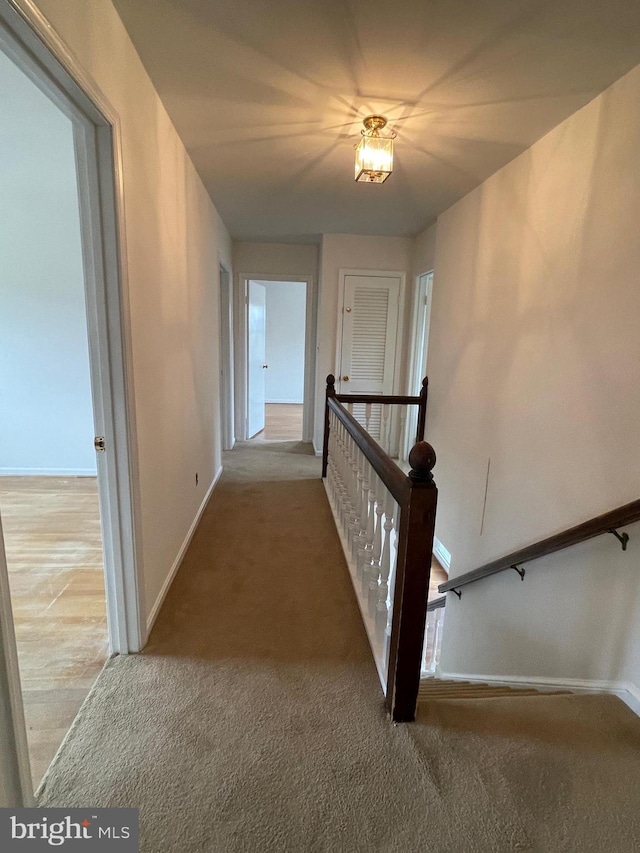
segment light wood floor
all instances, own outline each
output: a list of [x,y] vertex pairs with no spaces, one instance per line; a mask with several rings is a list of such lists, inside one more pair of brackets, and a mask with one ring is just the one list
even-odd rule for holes
[[445,582],[448,580],[448,576],[446,572],[435,557],[432,559],[430,581],[429,585],[428,600],[430,601],[441,596],[437,589],[438,585]]
[[107,658],[108,648],[101,532],[96,477],[0,477],[0,507],[3,523],[34,786],[38,784]]
[[265,407],[265,429],[253,438],[254,441],[277,440],[302,440],[303,404],[276,404],[268,403]]

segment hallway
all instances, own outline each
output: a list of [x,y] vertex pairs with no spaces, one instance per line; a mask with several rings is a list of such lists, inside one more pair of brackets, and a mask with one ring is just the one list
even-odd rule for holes
[[114,658],[104,670],[39,792],[40,806],[133,806],[141,808],[141,850],[147,853],[329,851],[423,851],[481,853],[519,849],[543,851],[631,851],[637,830],[638,724],[631,712],[613,698],[564,696],[515,700],[518,711],[507,719],[504,700],[486,700],[482,710],[473,702],[433,703],[414,725],[391,726],[384,710],[381,691],[319,475],[320,464],[305,444],[289,443],[242,445],[225,456],[225,473],[213,495],[143,655]]

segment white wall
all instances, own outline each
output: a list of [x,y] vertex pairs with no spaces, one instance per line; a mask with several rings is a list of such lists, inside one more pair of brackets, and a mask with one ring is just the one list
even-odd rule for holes
[[147,615],[151,612],[204,497],[221,465],[218,356],[219,255],[228,267],[231,262],[231,240],[160,101],[117,14],[108,0],[38,0],[37,4],[74,55],[100,87],[121,117],[122,129],[127,274],[129,285],[141,508],[141,539]]
[[0,474],[93,474],[96,470],[81,244],[72,122],[1,52],[0,55],[0,231]]
[[322,239],[320,264],[321,268],[318,319],[318,344],[314,441],[316,452],[322,449],[326,381],[326,375],[336,372],[337,317],[339,293],[339,269],[385,270],[405,272],[409,278],[411,271],[413,241],[409,238],[391,237],[377,237],[337,234],[325,234]]
[[424,273],[432,271],[435,265],[436,249],[437,223],[434,223],[429,227],[415,237],[412,246],[412,269],[414,277]]
[[263,281],[266,291],[266,362],[269,366],[266,372],[266,403],[302,403],[304,395],[305,339],[306,315],[306,282],[289,282]]
[[[640,497],[640,308],[638,223],[640,219],[640,67],[634,70],[440,217],[437,228],[436,266],[429,357],[430,390],[429,435],[439,457],[434,474],[439,488],[437,536],[452,555],[452,574],[459,574],[507,552]],[[606,537],[531,566],[523,585],[514,572],[463,590],[462,601],[448,603],[443,668],[449,671],[619,679],[640,685],[637,644],[640,633],[640,576],[637,543],[624,555],[613,537]],[[483,505],[489,459],[490,469],[484,522]]]
[[255,277],[262,275],[311,278],[316,282],[318,269],[318,245],[312,244],[259,243],[255,242],[233,241],[233,257],[234,269],[238,275],[244,274]]

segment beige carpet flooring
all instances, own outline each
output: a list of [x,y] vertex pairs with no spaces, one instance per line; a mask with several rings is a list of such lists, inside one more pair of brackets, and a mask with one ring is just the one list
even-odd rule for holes
[[40,789],[41,806],[128,806],[141,808],[142,850],[149,853],[235,853],[379,851],[454,853],[637,851],[640,847],[640,722],[619,700],[609,697],[558,696],[435,701],[424,707],[415,725],[391,726],[383,708],[381,693],[319,477],[319,462],[300,444],[242,446],[227,455],[225,473],[212,498],[143,655],[108,662]]

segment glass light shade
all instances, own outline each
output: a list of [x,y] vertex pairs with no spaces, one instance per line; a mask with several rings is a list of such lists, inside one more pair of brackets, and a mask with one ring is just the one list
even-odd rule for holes
[[385,181],[391,173],[393,168],[393,138],[364,135],[356,148],[355,173],[355,180],[359,182],[370,182],[381,183]]

